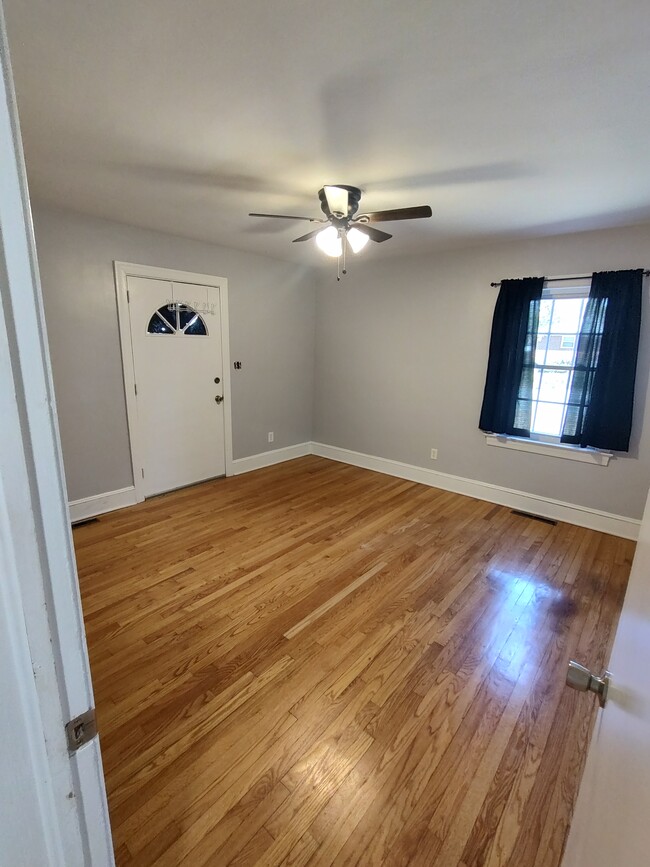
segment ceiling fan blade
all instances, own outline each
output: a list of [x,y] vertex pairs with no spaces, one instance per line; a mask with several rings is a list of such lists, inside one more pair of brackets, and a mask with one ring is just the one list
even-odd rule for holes
[[299,242],[306,241],[314,237],[324,229],[319,228],[293,240],[293,243]]
[[348,213],[349,199],[349,191],[343,188],[335,186],[328,186],[326,185],[322,188],[324,189],[328,207],[331,214],[339,217],[343,216],[347,217]]
[[378,222],[404,220],[412,219],[427,218],[432,216],[432,208],[428,206],[420,206],[380,211],[365,214],[360,217],[369,222]]
[[312,222],[324,222],[324,221],[304,216],[284,215],[273,214],[257,213],[249,213],[249,216],[269,218],[287,219],[296,220],[302,220]]
[[372,240],[376,242],[382,242],[393,237],[392,235],[383,231],[379,230],[364,223],[355,221],[349,225],[362,233],[366,235]]

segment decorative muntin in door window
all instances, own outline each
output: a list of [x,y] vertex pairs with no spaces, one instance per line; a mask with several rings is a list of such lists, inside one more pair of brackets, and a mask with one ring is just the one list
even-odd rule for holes
[[187,304],[179,303],[169,303],[156,310],[150,318],[147,328],[147,333],[154,334],[201,336],[207,336],[208,332],[204,319],[196,310]]

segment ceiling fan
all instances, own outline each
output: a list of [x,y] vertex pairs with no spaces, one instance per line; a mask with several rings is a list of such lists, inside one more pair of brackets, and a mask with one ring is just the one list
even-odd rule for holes
[[[306,241],[314,237],[320,249],[328,255],[339,259],[343,258],[343,274],[346,274],[345,261],[346,249],[348,245],[355,254],[364,248],[369,239],[379,243],[390,239],[393,235],[373,227],[371,223],[424,218],[432,217],[432,209],[429,205],[357,214],[361,195],[361,189],[348,185],[326,185],[318,193],[325,219],[289,215],[250,213],[249,216],[282,219],[300,220],[321,224],[320,228],[294,239],[294,243]],[[323,229],[322,224],[329,224]]]

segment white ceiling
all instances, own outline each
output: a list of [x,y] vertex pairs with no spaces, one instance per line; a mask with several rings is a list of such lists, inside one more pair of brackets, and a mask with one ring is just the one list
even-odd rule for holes
[[317,191],[325,183],[349,183],[364,188],[362,211],[430,203],[434,217],[420,222],[384,224],[394,239],[361,255],[396,255],[500,237],[560,232],[650,220],[650,4],[645,0],[491,0],[326,0],[105,0],[4,0],[31,188],[34,196],[99,216],[262,253],[319,264],[323,258],[312,243],[292,245],[290,240],[308,230],[304,224],[248,218],[249,210],[320,215]]

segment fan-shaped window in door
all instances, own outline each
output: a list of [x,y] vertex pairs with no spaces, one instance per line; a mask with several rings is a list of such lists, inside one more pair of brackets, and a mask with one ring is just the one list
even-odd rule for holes
[[151,334],[162,334],[200,336],[207,336],[207,328],[201,315],[189,305],[180,303],[171,303],[160,308],[153,313],[146,331]]

